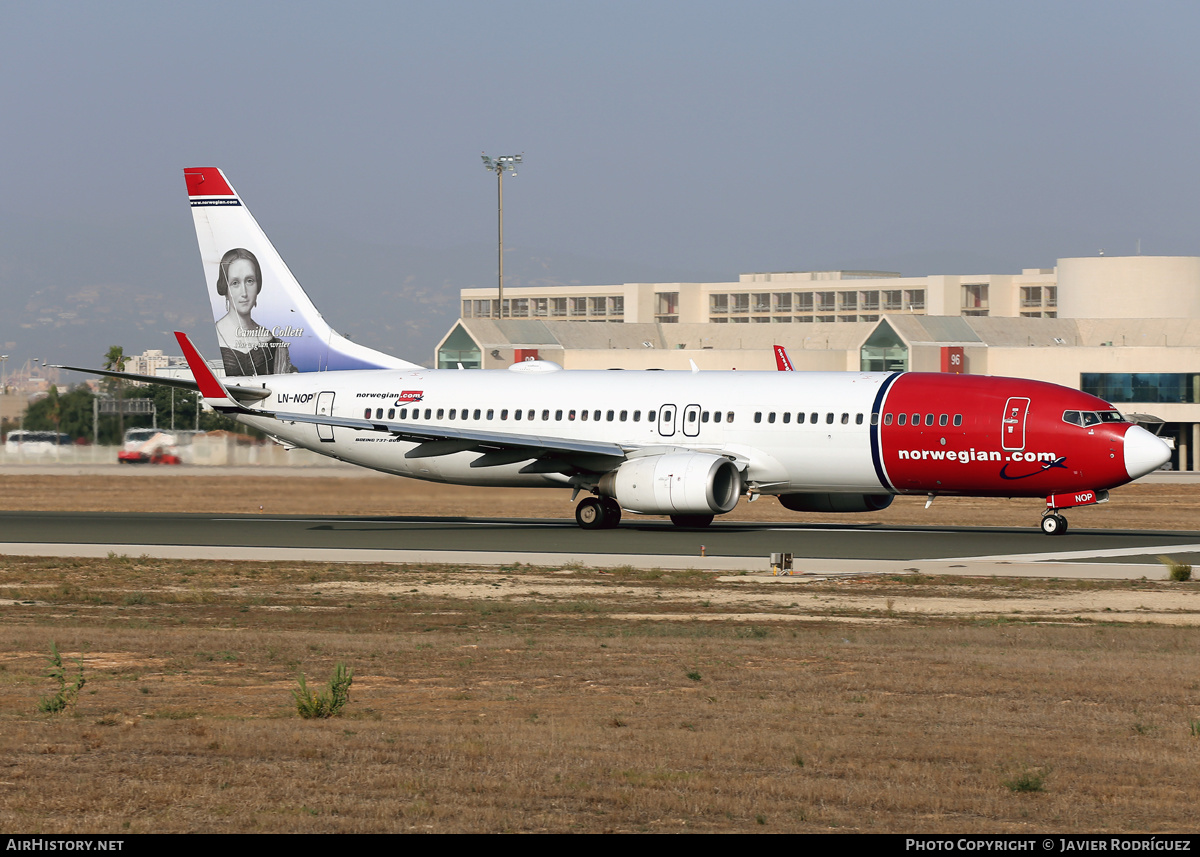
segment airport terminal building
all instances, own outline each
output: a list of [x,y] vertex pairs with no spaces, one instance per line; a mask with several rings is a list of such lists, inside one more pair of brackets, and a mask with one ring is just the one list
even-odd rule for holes
[[774,370],[773,345],[785,345],[796,370],[941,371],[1034,378],[1088,391],[1145,420],[1175,445],[1174,468],[1200,470],[1200,257],[1101,256],[1059,259],[1056,267],[1025,269],[1019,274],[909,276],[877,271],[827,271],[743,274],[736,283],[630,283],[621,285],[506,288],[503,309],[493,289],[462,289],[462,315],[435,349],[438,368],[500,368],[527,358],[551,359],[569,369],[691,369]]

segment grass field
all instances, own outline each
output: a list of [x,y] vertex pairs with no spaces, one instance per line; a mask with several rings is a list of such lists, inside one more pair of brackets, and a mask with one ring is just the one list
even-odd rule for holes
[[[14,832],[758,831],[993,832],[1185,831],[1195,828],[1194,785],[1200,750],[1200,653],[1192,624],[1200,614],[1197,583],[862,578],[789,585],[693,572],[614,570],[177,562],[111,556],[108,560],[5,559],[0,570],[0,828]],[[299,672],[322,684],[340,661],[355,670],[350,701],[341,718],[301,720],[291,697]],[[81,657],[86,683],[75,705],[60,714],[38,714],[38,701],[57,688],[45,674],[52,640],[63,653],[68,679]],[[1085,602],[1106,621],[1071,612]]]

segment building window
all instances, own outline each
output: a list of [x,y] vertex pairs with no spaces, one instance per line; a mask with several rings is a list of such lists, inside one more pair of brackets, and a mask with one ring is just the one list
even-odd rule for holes
[[773,297],[773,304],[775,312],[791,314],[792,310],[792,306],[793,302],[791,293],[776,293]]
[[1020,290],[1020,303],[1021,307],[1041,307],[1042,303],[1042,287],[1022,287]]
[[750,296],[747,294],[735,294],[731,296],[732,298],[732,304],[731,311],[735,313],[748,313],[750,304]]
[[915,310],[919,309],[921,310],[925,309],[925,289],[904,290],[906,308]]
[[886,311],[899,311],[903,309],[903,294],[901,290],[886,290],[882,292],[884,304],[883,309]]
[[756,293],[752,295],[752,306],[753,312],[760,313],[771,312],[771,295],[768,293]]
[[568,312],[568,299],[564,297],[562,298],[550,298],[550,309],[551,317],[566,317]]
[[988,284],[963,284],[962,289],[962,307],[963,315],[972,316],[986,316],[988,312]]
[[835,310],[835,292],[830,291],[828,292],[816,292],[817,307],[818,311],[825,312],[831,312]]
[[710,294],[710,314],[726,314],[729,310],[728,294]]
[[814,309],[814,300],[812,291],[803,293],[796,293],[796,312],[805,313],[811,313]]

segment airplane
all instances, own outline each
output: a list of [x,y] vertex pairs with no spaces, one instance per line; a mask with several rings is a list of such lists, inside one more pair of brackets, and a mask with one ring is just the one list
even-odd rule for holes
[[1096,396],[1034,380],[954,374],[895,372],[796,372],[783,353],[778,371],[660,371],[566,370],[551,361],[531,360],[495,370],[427,369],[341,337],[326,323],[220,169],[208,167],[184,170],[225,373],[219,379],[186,334],[175,333],[195,380],[148,378],[115,371],[81,370],[199,390],[205,404],[267,434],[279,443],[403,477],[476,486],[570,489],[577,524],[584,529],[616,528],[624,513],[666,516],[678,527],[700,528],[732,510],[742,497],[775,496],[785,508],[799,512],[877,512],[903,494],[1045,498],[1040,527],[1048,535],[1064,535],[1068,526],[1061,510],[1108,501],[1108,491],[1156,470],[1170,459],[1169,446]]

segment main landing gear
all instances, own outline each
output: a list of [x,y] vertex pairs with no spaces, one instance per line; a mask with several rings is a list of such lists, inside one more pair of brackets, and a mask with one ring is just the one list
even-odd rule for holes
[[621,508],[615,500],[608,498],[587,497],[578,504],[575,514],[577,524],[584,529],[609,529],[617,527],[621,518]]

